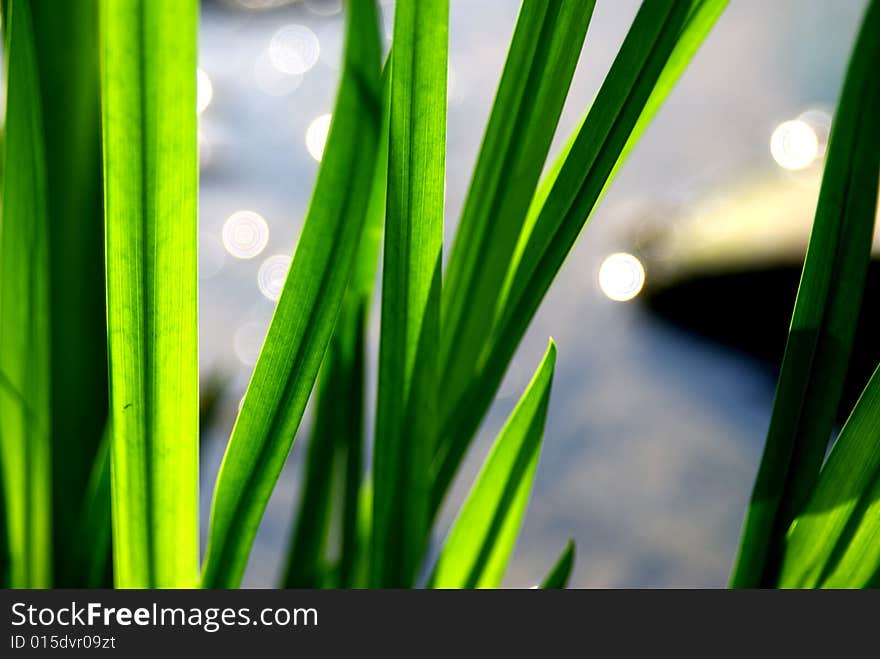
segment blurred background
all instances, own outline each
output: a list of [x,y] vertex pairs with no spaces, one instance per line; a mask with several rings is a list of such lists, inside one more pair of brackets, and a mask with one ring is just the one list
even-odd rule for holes
[[[505,583],[516,588],[539,583],[571,535],[578,542],[572,587],[719,587],[726,583],[769,419],[775,379],[817,197],[831,117],[865,0],[733,0],[598,208],[532,323],[442,516],[435,551],[495,436],[553,336],[560,351],[535,491]],[[200,332],[203,399],[214,408],[202,451],[202,532],[205,537],[214,479],[305,217],[332,110],[341,57],[343,21],[339,0],[202,0],[200,46]],[[518,12],[516,0],[451,0],[445,245],[450,245]],[[637,9],[637,0],[599,0],[556,138],[555,153],[590,104]],[[310,422],[308,413],[263,522],[243,585],[273,587],[279,580],[299,490]],[[863,386],[877,349],[862,338],[855,354],[851,388]],[[376,305],[370,328],[370,408],[374,399],[379,315]],[[393,2],[382,1],[386,38],[391,36]],[[867,304],[861,334],[880,329]],[[874,262],[867,299],[876,299],[878,271]]]

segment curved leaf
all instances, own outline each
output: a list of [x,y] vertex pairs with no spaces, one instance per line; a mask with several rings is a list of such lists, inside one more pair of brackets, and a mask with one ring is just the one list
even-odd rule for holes
[[440,362],[442,367],[440,400],[455,399],[469,379],[491,329],[499,289],[503,282],[544,163],[577,65],[595,2],[559,2],[555,0],[536,0],[522,5],[455,238],[444,281]]
[[792,521],[802,511],[815,486],[835,420],[859,314],[869,260],[876,213],[878,176],[880,172],[880,81],[874,68],[880,59],[880,1],[871,0],[850,61],[840,101],[834,118],[817,209],[780,373],[768,435],[743,532],[740,551],[730,585],[737,587],[773,586],[777,579],[785,535]]
[[778,585],[784,588],[813,588],[818,586],[840,588],[867,587],[880,571],[880,367],[878,367],[841,432],[821,472],[814,492],[804,511],[795,521],[787,539]]
[[204,587],[238,587],[261,517],[291,447],[339,313],[363,231],[365,214],[376,162],[381,106],[380,73],[381,44],[375,4],[356,0],[348,2],[345,62],[337,102],[308,215],[280,298],[236,423],[217,479],[203,577]]
[[509,363],[535,312],[609,181],[675,83],[726,4],[727,0],[683,0],[643,3],[590,110],[549,175],[539,187],[504,285],[498,291],[494,328],[476,367],[476,374],[458,396],[445,407],[442,419],[443,437],[433,464],[432,511],[437,511],[474,434],[502,380]]
[[551,339],[546,353],[533,378],[495,442],[447,537],[428,585],[434,588],[494,588],[500,585],[515,544],[530,495],[539,456],[551,389],[557,347]]
[[541,589],[562,589],[566,587],[574,564],[575,552],[575,544],[573,539],[570,539],[559,559],[541,585]]

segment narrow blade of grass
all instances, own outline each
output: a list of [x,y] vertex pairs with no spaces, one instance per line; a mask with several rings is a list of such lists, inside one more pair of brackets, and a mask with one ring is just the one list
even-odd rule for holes
[[841,432],[821,472],[814,492],[803,512],[795,521],[787,540],[778,584],[785,588],[813,588],[820,586],[847,588],[868,586],[880,569],[880,367],[878,367]]
[[[603,194],[608,188],[677,82],[727,5],[730,0],[699,0],[692,3],[688,17],[675,45],[622,151],[605,183]],[[527,244],[533,228],[589,114],[589,110],[583,117],[578,127],[563,147],[551,167],[542,179],[532,200],[513,260],[514,264],[518,263]],[[516,267],[510,267],[503,297],[507,295]]]
[[84,585],[79,576],[81,566],[69,560],[74,552],[91,558],[91,546],[73,548],[79,509],[87,490],[90,473],[107,420],[107,348],[104,282],[103,217],[101,202],[100,107],[98,53],[98,1],[56,2],[52,0],[31,0],[41,92],[46,153],[49,224],[52,322],[51,327],[51,368],[54,562],[56,587],[73,587]]
[[428,518],[428,473],[433,447],[437,413],[437,351],[439,340],[442,230],[443,226],[448,32],[448,0],[405,0],[396,4],[391,69],[388,177],[375,451],[372,553],[372,584],[377,587],[410,587],[423,554]]
[[383,74],[383,120],[375,173],[362,240],[359,246],[349,287],[319,374],[314,423],[308,449],[306,474],[284,583],[287,588],[327,585],[326,567],[331,563],[324,544],[332,518],[331,509],[334,499],[341,508],[341,539],[335,586],[350,587],[358,554],[357,519],[358,501],[364,475],[363,468],[367,327],[384,223],[387,180],[388,107],[389,78],[386,70]]
[[197,233],[196,52],[197,4],[194,0],[101,0],[101,45],[108,328],[109,342],[113,527],[115,584],[120,587],[192,587],[198,582],[198,376],[196,240]]
[[556,346],[551,339],[546,353],[532,379],[495,442],[445,541],[428,585],[435,588],[494,588],[500,586],[523,520],[530,495],[540,452],[556,357]]
[[3,17],[7,65],[6,123],[3,147],[2,212],[0,216],[0,444],[5,492],[12,587],[40,588],[52,585],[52,521],[50,425],[50,298],[47,193],[38,72],[30,4],[21,0],[6,0]]
[[880,81],[874,69],[880,58],[880,1],[871,0],[852,55],[831,132],[827,158],[814,223],[781,368],[768,435],[744,527],[739,555],[730,584],[735,587],[771,586],[776,583],[785,535],[792,521],[801,512],[814,487],[835,420],[859,314],[871,247],[876,210],[878,176],[880,169]]
[[541,585],[541,589],[563,589],[567,586],[574,563],[575,555],[575,544],[573,539],[570,539],[559,559]]
[[523,240],[503,288],[499,293],[494,329],[476,368],[476,375],[443,413],[443,438],[433,463],[432,511],[437,511],[476,430],[488,408],[511,359],[534,314],[614,172],[669,93],[726,4],[726,0],[693,0],[673,2],[647,2],[642,5],[587,116],[536,194],[536,203],[522,230],[528,235]]
[[[307,454],[304,485],[284,584],[285,588],[316,588],[329,585],[326,569],[329,564],[326,545],[331,521],[331,507],[342,504],[346,514],[350,501],[339,501],[347,483],[339,487],[338,471],[341,465],[347,477],[349,471],[357,473],[359,487],[361,475],[364,407],[364,323],[368,309],[362,305],[350,308],[343,307],[332,340],[325,356],[318,382],[314,422]],[[353,529],[345,529],[342,536],[350,535]],[[356,517],[344,520],[353,525]]]
[[205,587],[238,587],[263,512],[289,452],[335,324],[349,280],[363,228],[377,157],[381,109],[380,68],[381,46],[376,6],[371,2],[350,1],[347,5],[347,33],[345,63],[333,118],[309,212],[285,284],[222,463],[215,491],[203,581]]
[[447,267],[442,298],[441,383],[440,400],[455,399],[470,379],[492,325],[495,304],[552,140],[575,69],[594,8],[595,1],[567,2],[540,0],[522,5]]
[[5,474],[2,464],[3,458],[2,451],[0,451],[0,588],[6,589],[11,587],[11,562],[8,527],[6,495]]

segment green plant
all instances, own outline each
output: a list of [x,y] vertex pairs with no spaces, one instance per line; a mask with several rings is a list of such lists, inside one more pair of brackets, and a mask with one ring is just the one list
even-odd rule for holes
[[[87,501],[80,513],[61,506],[54,512],[78,519],[55,524],[54,584],[99,585],[106,581],[110,554],[114,584],[121,587],[238,587],[254,537],[316,381],[315,413],[300,511],[294,529],[285,586],[413,587],[426,567],[430,587],[498,587],[521,527],[540,451],[556,353],[553,343],[498,437],[433,566],[423,565],[437,512],[536,310],[602,194],[726,5],[726,0],[648,0],[643,3],[589,111],[543,179],[541,174],[593,12],[594,1],[535,0],[523,3],[445,273],[441,267],[444,185],[447,0],[399,0],[391,54],[382,69],[378,8],[367,0],[349,0],[344,64],[333,119],[308,214],[280,299],[230,439],[216,485],[206,555],[199,578],[197,509],[196,234],[195,0],[84,0],[74,3],[77,29],[91,35],[100,16],[100,43],[109,406],[99,394],[87,402],[89,411],[107,420],[75,439],[64,433],[72,401],[55,381],[69,371],[52,288],[95,275],[57,247],[76,216],[97,217],[54,201],[60,190],[86,207],[98,173],[85,171],[80,182],[64,181],[62,162],[93,151],[87,127],[95,115],[96,64],[87,47],[68,64],[81,84],[65,90],[84,110],[68,135],[40,119],[50,73],[65,51],[48,38],[46,0],[3,1],[8,74],[0,253],[0,450],[5,501],[0,548],[8,548],[10,586],[47,586],[53,583],[51,499]],[[843,434],[821,478],[813,507],[825,511],[850,463],[876,464],[874,389],[867,391]],[[866,146],[845,150],[836,127],[828,166],[839,188],[858,175],[876,185],[876,129],[869,121],[872,98],[842,100],[853,135],[868,135]],[[365,473],[365,349],[367,318],[383,235],[384,248],[377,416],[371,473]],[[865,81],[864,63],[876,59],[876,28],[865,27],[849,78]],[[846,535],[851,525],[839,514],[822,524],[796,523],[791,546],[809,533]],[[52,466],[51,455],[68,455],[79,440],[89,461],[71,474]],[[575,556],[570,543],[543,585],[564,587]],[[103,330],[87,330],[104,309],[94,304],[77,327],[84,345],[104,341]],[[837,217],[829,211],[814,241],[834,255]],[[77,527],[104,539],[112,522],[112,550],[83,551],[88,540]],[[852,550],[863,557],[876,523],[853,535]],[[330,526],[340,519],[339,547],[330,547]],[[876,465],[859,480],[865,491],[876,481]],[[864,220],[845,244],[862,245]],[[860,218],[866,194],[855,193]],[[783,575],[799,573],[787,561]]]
[[[880,127],[875,119],[880,107],[880,82],[871,70],[880,57],[880,2],[871,0],[853,51],[835,117],[817,210],[781,369],[767,441],[748,512],[732,583],[734,587],[805,586],[866,586],[880,578],[880,564],[865,551],[866,536],[880,532],[876,518],[871,518],[872,489],[880,478],[874,453],[880,443],[880,409],[876,401],[877,376],[872,379],[835,443],[829,460],[822,466],[839,405],[860,310],[876,217],[878,176],[880,172]],[[850,482],[840,468],[844,465],[868,472]],[[831,529],[845,522],[846,528]]]

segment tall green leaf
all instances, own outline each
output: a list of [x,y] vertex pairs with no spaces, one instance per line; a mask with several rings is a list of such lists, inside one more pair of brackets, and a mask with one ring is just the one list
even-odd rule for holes
[[523,2],[458,228],[446,273],[442,297],[441,400],[455,399],[469,380],[492,326],[495,304],[552,140],[576,66],[595,4],[593,0],[575,2],[540,1]]
[[197,235],[196,48],[197,8],[196,0],[101,0],[101,45],[107,293],[109,350],[114,571],[117,587],[191,587],[198,582],[198,375],[196,239]]
[[382,49],[375,3],[353,0],[348,3],[345,60],[336,106],[309,211],[285,284],[222,463],[215,491],[203,581],[205,587],[234,587],[239,584],[263,512],[290,449],[340,310],[363,231],[366,209],[374,177],[380,128],[381,102],[380,63]]
[[492,588],[500,586],[523,520],[531,491],[540,451],[550,394],[557,347],[551,339],[546,353],[533,378],[495,442],[480,472],[447,537],[429,582],[431,588]]
[[[319,374],[313,426],[308,448],[303,490],[295,525],[284,583],[286,588],[323,586],[350,587],[359,548],[357,534],[358,501],[363,479],[363,465],[367,327],[384,223],[387,179],[388,111],[387,92],[390,88],[388,77],[383,71],[383,120],[377,164],[365,224],[348,290]],[[332,518],[334,500],[341,511],[341,541],[335,583],[328,584],[327,572],[330,561],[325,545]]]
[[541,585],[541,589],[562,589],[566,587],[574,564],[575,552],[575,544],[573,539],[570,539],[559,559]]
[[[107,419],[107,347],[104,281],[103,218],[101,203],[100,110],[98,52],[98,1],[57,2],[53,0],[31,0],[41,93],[47,168],[52,316],[51,321],[52,360],[51,369],[54,549],[56,586],[72,587],[83,585],[79,572],[87,567],[70,560],[74,554],[92,557],[91,545],[72,547],[79,535],[76,525],[81,503],[87,490],[91,470]],[[109,520],[109,497],[106,514]]]
[[814,488],[834,424],[855,332],[869,259],[876,211],[878,176],[880,169],[880,82],[875,69],[880,57],[880,1],[871,0],[852,55],[831,132],[826,163],[815,218],[780,373],[768,435],[743,532],[739,555],[731,583],[735,587],[771,586],[776,582],[785,536],[792,521],[802,510]]
[[50,587],[52,574],[50,407],[50,299],[47,195],[39,84],[30,2],[20,0],[6,0],[3,17],[7,63],[6,132],[3,144],[2,213],[0,217],[0,437],[10,560],[10,584],[14,587]]
[[394,45],[391,54],[391,74],[387,208],[383,278],[377,415],[375,436],[372,577],[373,586],[405,587],[411,584],[423,554],[428,522],[428,476],[437,416],[437,351],[439,339],[442,231],[443,227],[448,30],[448,0],[403,0],[395,6]]
[[523,229],[524,234],[503,287],[498,290],[494,327],[469,384],[443,409],[442,442],[433,463],[432,511],[437,511],[478,426],[487,410],[516,349],[540,303],[593,210],[607,184],[672,88],[725,6],[726,0],[649,1],[642,5],[589,112],[539,189]]
[[787,539],[778,585],[787,588],[839,587],[868,587],[880,572],[880,367],[878,367],[841,432],[821,472],[814,492],[804,510],[795,521]]

